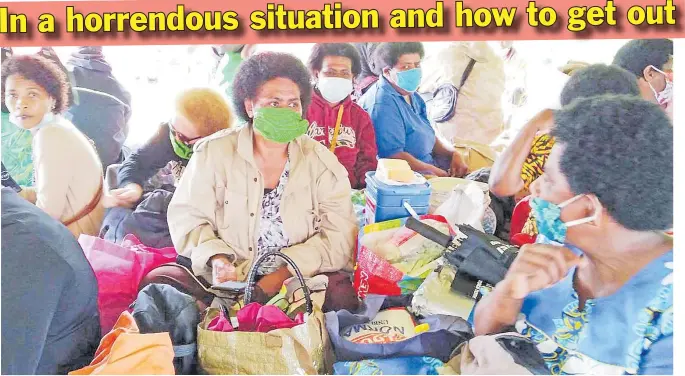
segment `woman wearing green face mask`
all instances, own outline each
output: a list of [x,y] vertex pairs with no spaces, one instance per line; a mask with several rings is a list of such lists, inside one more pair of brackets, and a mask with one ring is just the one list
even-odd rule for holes
[[[327,148],[306,135],[308,124],[302,117],[311,99],[312,91],[309,72],[301,61],[289,54],[267,52],[253,55],[242,64],[234,79],[232,101],[239,116],[248,124],[238,132],[218,135],[202,142],[197,148],[170,205],[168,219],[174,245],[180,254],[191,259],[193,273],[215,285],[228,281],[243,281],[254,260],[267,251],[277,250],[293,259],[306,277],[345,270],[350,271],[357,230],[355,215],[349,197],[351,189],[346,170]],[[284,281],[295,273],[277,259],[264,263],[258,273],[257,300],[264,302],[279,291]]]
[[214,90],[206,88],[193,88],[180,93],[175,100],[175,110],[171,120],[161,124],[156,135],[142,147],[130,155],[118,170],[117,177],[119,188],[111,190],[107,206],[132,208],[142,199],[144,185],[164,167],[169,166],[174,173],[175,182],[178,181],[192,154],[194,144],[200,139],[232,126],[232,113],[228,103],[221,94]]
[[426,104],[417,92],[422,78],[421,62],[424,56],[424,48],[420,42],[408,42],[406,43],[381,43],[374,52],[375,67],[382,70],[382,77],[360,98],[359,103],[370,115],[374,125],[379,158],[390,158],[406,160],[414,171],[442,177],[449,176],[463,177],[466,173],[468,168],[455,148],[437,136],[427,116]]

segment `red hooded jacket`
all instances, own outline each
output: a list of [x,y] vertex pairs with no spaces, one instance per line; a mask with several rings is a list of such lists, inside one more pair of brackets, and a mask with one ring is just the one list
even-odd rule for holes
[[314,91],[312,101],[305,118],[310,122],[308,135],[312,138],[329,148],[333,137],[340,105],[344,106],[342,119],[336,147],[334,152],[340,162],[348,171],[351,185],[353,189],[360,189],[365,187],[365,176],[366,172],[375,170],[377,165],[377,149],[374,128],[370,117],[364,109],[352,101],[350,95],[338,105],[331,106],[318,92]]

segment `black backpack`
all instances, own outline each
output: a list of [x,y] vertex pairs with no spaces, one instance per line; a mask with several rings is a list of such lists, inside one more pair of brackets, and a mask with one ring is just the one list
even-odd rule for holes
[[197,327],[201,319],[201,315],[194,298],[179,291],[174,286],[159,284],[150,284],[140,291],[136,300],[132,305],[133,311],[132,315],[136,321],[141,334],[169,332],[175,353],[174,364],[176,374],[187,375],[197,374]]

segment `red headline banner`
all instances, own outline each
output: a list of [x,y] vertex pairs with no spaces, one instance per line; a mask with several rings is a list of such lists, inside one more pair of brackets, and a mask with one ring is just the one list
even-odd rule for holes
[[331,2],[305,0],[276,2],[259,0],[220,2],[208,0],[178,1],[159,0],[153,1],[127,0],[121,1],[73,1],[8,2],[0,6],[0,44],[7,46],[32,46],[41,45],[64,46],[97,44],[118,45],[258,43],[306,43],[324,40],[357,42],[370,41],[516,40],[529,39],[585,39],[683,37],[682,14],[683,0],[607,0],[587,1],[552,0],[538,1],[510,0],[506,2],[491,0],[442,1],[414,0],[369,2],[362,0]]

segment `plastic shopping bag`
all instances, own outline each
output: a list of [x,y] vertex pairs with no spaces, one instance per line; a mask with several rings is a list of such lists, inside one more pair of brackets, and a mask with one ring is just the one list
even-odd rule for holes
[[128,309],[129,305],[135,301],[137,296],[139,283],[148,272],[157,266],[176,261],[177,254],[174,248],[157,249],[144,246],[133,236],[127,236],[121,246],[100,238],[86,235],[80,235],[79,242],[95,273],[98,284],[98,302],[100,313],[101,327],[103,335],[111,330],[122,312]]
[[[363,299],[367,294],[374,294],[390,296],[394,296],[410,294],[416,291],[425,278],[432,270],[431,265],[426,263],[426,259],[408,259],[404,262],[393,264],[389,259],[398,255],[389,251],[384,253],[378,250],[387,249],[387,242],[376,249],[371,246],[369,240],[364,237],[370,235],[384,231],[401,230],[407,218],[382,222],[369,225],[362,228],[359,233],[358,248],[356,260],[354,279],[354,286],[358,296]],[[419,216],[420,220],[430,220],[447,225],[450,233],[454,237],[455,232],[444,217],[433,215]],[[433,259],[437,259],[440,255],[434,255]]]

